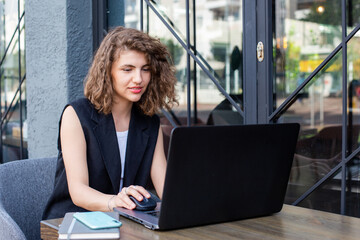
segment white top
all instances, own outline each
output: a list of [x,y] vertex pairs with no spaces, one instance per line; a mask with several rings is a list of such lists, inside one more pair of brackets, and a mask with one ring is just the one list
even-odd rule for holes
[[121,174],[120,187],[119,191],[121,191],[123,184],[124,173],[125,165],[125,161],[127,142],[128,134],[128,130],[126,131],[120,132],[116,132],[117,136],[119,149],[121,162]]

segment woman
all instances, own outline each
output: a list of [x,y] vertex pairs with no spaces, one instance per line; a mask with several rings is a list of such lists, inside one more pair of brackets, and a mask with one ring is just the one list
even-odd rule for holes
[[150,194],[145,190],[150,178],[157,193],[161,199],[165,176],[166,162],[163,146],[163,138],[158,116],[154,114],[160,107],[171,108],[175,102],[175,86],[176,80],[173,66],[170,62],[170,56],[166,48],[160,41],[137,30],[117,27],[104,38],[95,56],[91,67],[87,76],[84,93],[86,98],[80,99],[69,104],[65,107],[59,123],[59,135],[58,146],[59,152],[54,191],[48,202],[43,215],[43,219],[63,217],[66,212],[83,211],[111,211],[115,207],[135,208],[135,204],[130,200],[129,194],[141,201],[144,197],[149,198]]

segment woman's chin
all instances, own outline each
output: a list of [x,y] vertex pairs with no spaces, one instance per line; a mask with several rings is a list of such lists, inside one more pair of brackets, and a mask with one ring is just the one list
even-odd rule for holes
[[135,96],[137,97],[133,96],[135,97],[131,97],[129,100],[134,103],[138,102],[139,100],[140,102],[141,96]]
[[140,101],[141,97],[142,96],[128,96],[126,97],[118,97],[113,99],[114,103],[119,103],[123,102],[124,104],[124,102],[135,103],[139,101]]

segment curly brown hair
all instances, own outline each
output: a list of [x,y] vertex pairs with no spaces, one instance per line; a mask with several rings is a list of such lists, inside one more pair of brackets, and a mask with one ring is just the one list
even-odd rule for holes
[[112,65],[120,56],[122,51],[131,50],[135,50],[144,53],[150,66],[151,72],[151,79],[145,92],[139,101],[135,103],[143,112],[146,115],[152,116],[161,108],[171,109],[174,104],[177,103],[175,92],[176,79],[174,66],[171,60],[171,56],[168,51],[165,45],[161,43],[159,39],[154,38],[145,33],[134,29],[122,27],[116,27],[106,35],[96,53],[86,78],[84,93],[97,110],[106,114],[110,114],[113,101],[113,94],[114,90],[112,81],[111,72]]

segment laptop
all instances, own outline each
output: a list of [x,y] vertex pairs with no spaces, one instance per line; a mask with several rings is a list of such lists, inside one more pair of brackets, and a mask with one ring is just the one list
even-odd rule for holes
[[269,215],[281,211],[283,204],[300,126],[296,123],[287,123],[285,124],[249,125],[227,126],[212,126],[178,127],[173,129],[170,140],[165,181],[162,200],[153,211],[145,212],[120,208],[113,209],[122,216],[133,220],[151,229],[168,230],[224,222]]

